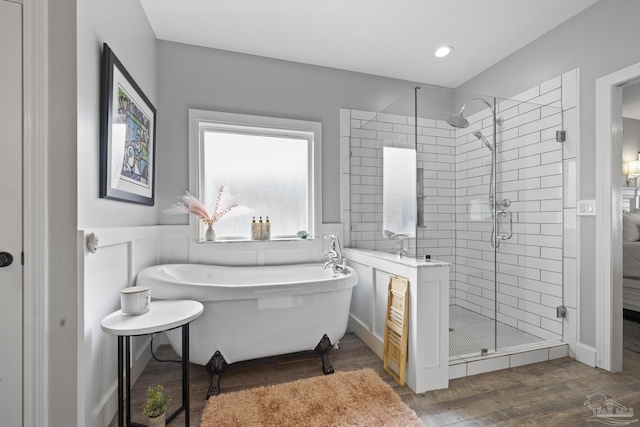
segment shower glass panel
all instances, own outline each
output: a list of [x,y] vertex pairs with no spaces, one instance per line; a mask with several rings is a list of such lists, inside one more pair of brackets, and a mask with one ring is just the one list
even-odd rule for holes
[[[523,102],[513,99],[497,99],[497,116],[503,120],[497,133],[496,210],[497,227],[496,268],[496,310],[497,316],[496,342],[497,348],[508,348],[541,341],[561,341],[563,336],[563,319],[556,317],[556,308],[563,305],[563,143],[556,141],[556,132],[562,130],[561,92],[559,88],[544,92],[542,86],[538,95]],[[506,240],[502,236],[512,236]]]
[[451,263],[450,290],[450,356],[478,355],[542,341],[562,340],[563,324],[556,316],[556,307],[562,305],[563,227],[563,161],[562,144],[556,141],[556,132],[562,128],[561,92],[559,88],[531,94],[524,101],[465,93],[445,89],[424,86],[412,88],[380,112],[351,110],[350,165],[350,246],[423,259],[425,255]]
[[[423,239],[427,214],[424,210],[426,196],[423,183],[429,173],[421,166],[425,154],[418,149],[418,143],[424,138],[430,138],[428,132],[450,135],[450,129],[436,129],[436,117],[444,116],[453,109],[454,93],[450,90],[438,88],[414,88],[409,90],[381,111],[351,110],[350,162],[350,223],[351,229],[350,246],[420,259],[426,254]],[[426,92],[431,101],[419,106],[420,99]],[[419,117],[416,124],[416,110],[433,119],[423,119]],[[453,155],[453,139],[448,149]],[[438,120],[441,127],[447,126],[443,120]]]
[[414,123],[415,103],[414,91],[410,90],[401,96],[394,102],[379,112],[351,110],[350,163],[350,213],[351,227],[350,246],[374,250],[406,257],[416,257],[417,202],[415,131]]

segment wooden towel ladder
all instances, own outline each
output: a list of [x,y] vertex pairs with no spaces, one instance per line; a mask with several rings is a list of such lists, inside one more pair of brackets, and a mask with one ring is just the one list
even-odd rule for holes
[[[409,324],[408,311],[409,283],[408,279],[398,276],[392,275],[389,282],[387,308],[385,323],[383,354],[383,362],[385,371],[391,375],[400,386],[404,386],[406,370],[408,341],[408,322]],[[389,358],[397,365],[398,373],[394,372],[389,366]]]

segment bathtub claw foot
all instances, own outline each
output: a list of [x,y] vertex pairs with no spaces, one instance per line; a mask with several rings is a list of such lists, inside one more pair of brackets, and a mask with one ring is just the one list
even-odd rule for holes
[[329,361],[328,354],[332,346],[329,337],[325,334],[317,345],[314,350],[317,354],[321,356],[322,364],[322,370],[325,375],[334,373],[334,369]]
[[220,394],[220,374],[225,371],[228,365],[221,353],[217,350],[206,365],[206,371],[211,375],[210,384],[207,394],[206,399],[212,396],[216,396]]

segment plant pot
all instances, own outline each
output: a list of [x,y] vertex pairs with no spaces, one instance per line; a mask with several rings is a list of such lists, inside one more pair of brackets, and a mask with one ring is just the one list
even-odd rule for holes
[[165,427],[166,425],[166,412],[159,415],[161,416],[155,417],[148,417],[147,427]]
[[216,237],[216,234],[212,224],[209,224],[206,231],[205,232],[205,240],[208,241],[215,241]]

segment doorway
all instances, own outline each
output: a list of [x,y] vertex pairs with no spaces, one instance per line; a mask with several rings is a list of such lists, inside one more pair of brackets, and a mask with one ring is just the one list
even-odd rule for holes
[[622,161],[624,177],[621,194],[623,215],[623,276],[622,280],[623,308],[623,349],[640,352],[640,235],[637,231],[640,223],[640,110],[640,79],[622,85],[622,118],[623,126],[622,149]]
[[596,244],[601,256],[596,257],[596,331],[596,366],[611,372],[618,372],[622,370],[622,308],[623,304],[622,285],[622,221],[620,184],[622,175],[622,97],[623,85],[640,78],[640,62],[596,80],[596,153],[600,167],[596,169]]

